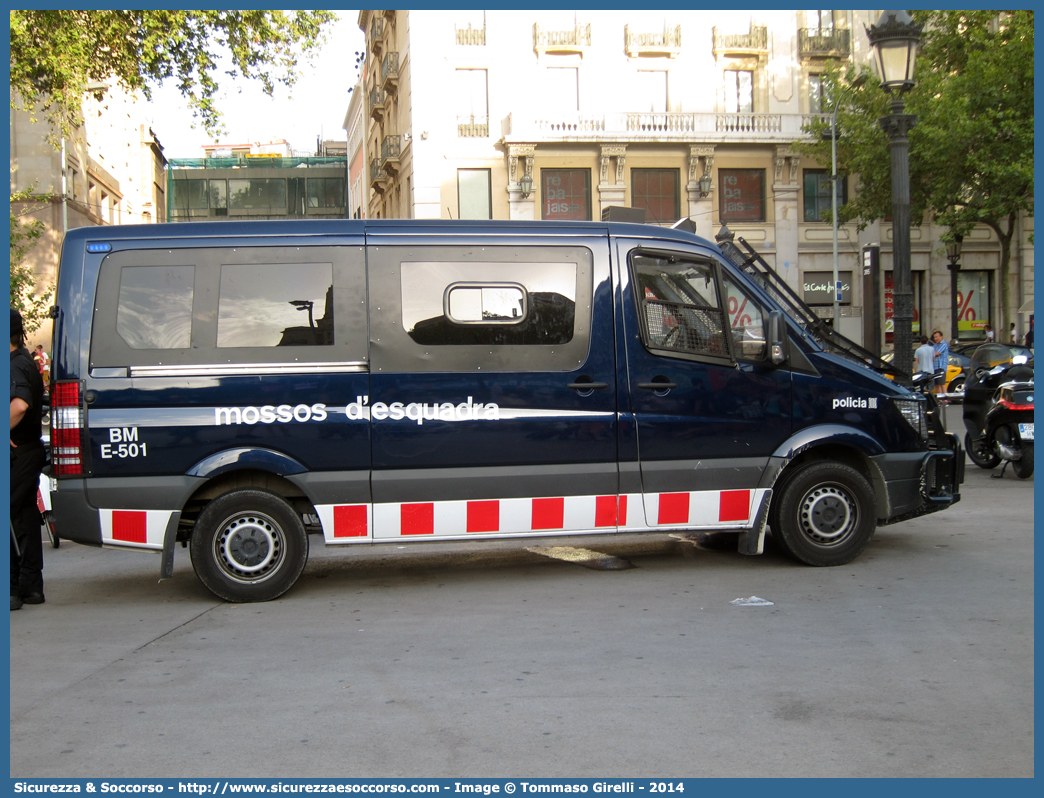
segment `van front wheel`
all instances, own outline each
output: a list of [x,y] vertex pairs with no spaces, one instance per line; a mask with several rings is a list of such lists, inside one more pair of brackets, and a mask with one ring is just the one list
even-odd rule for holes
[[190,543],[191,562],[197,576],[212,593],[229,602],[251,602],[272,600],[286,592],[297,580],[304,568],[308,553],[308,540],[302,521],[286,501],[274,493],[257,489],[238,489],[226,493],[210,502],[199,515]]
[[820,462],[807,465],[787,479],[773,507],[771,525],[774,540],[795,559],[813,566],[834,566],[848,563],[862,552],[876,529],[876,503],[874,493],[867,479],[854,468],[840,463]]

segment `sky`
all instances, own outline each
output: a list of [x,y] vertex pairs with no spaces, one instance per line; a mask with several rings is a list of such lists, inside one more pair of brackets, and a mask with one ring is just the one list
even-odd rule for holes
[[[290,91],[277,83],[273,97],[265,96],[258,81],[240,80],[234,83],[226,76],[223,82],[220,66],[216,74],[220,85],[218,103],[227,132],[217,140],[223,143],[265,142],[286,139],[293,149],[306,151],[310,155],[315,153],[317,137],[344,141],[346,134],[342,126],[351,96],[349,90],[357,81],[356,52],[363,52],[366,38],[357,25],[358,11],[337,11],[339,18],[329,29],[327,43],[310,63],[301,60],[299,80]],[[166,158],[187,158],[202,157],[200,146],[214,141],[192,117],[173,80],[168,80],[153,92],[153,101],[146,106],[146,118],[163,147]]]

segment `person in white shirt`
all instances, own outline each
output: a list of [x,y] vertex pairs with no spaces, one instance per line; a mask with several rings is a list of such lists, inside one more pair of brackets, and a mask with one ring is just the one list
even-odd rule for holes
[[991,326],[988,322],[985,326],[985,342],[989,343],[995,341],[995,334]]
[[935,356],[934,347],[930,344],[928,338],[922,335],[920,338],[920,345],[915,351],[915,366],[914,373],[921,373],[934,374],[934,369],[933,361]]

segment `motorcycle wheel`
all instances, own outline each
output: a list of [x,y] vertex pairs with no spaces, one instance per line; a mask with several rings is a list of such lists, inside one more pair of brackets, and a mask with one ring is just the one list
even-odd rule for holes
[[1033,455],[1033,442],[1024,442],[1022,445],[1022,457],[1018,460],[1012,461],[1012,467],[1016,476],[1021,479],[1027,479],[1032,476],[1034,470]]
[[972,442],[970,435],[966,434],[965,439],[965,449],[973,463],[981,468],[988,469],[992,469],[1001,463],[1001,457],[995,453],[992,449],[987,446],[985,439],[981,438],[977,441]]

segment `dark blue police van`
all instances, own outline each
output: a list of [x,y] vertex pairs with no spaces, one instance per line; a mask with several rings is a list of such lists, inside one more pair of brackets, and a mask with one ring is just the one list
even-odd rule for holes
[[934,400],[883,377],[858,358],[837,352],[762,279],[710,242],[680,230],[621,223],[387,221],[246,222],[78,228],[63,243],[54,320],[51,499],[58,535],[79,543],[159,552],[163,577],[171,574],[176,543],[187,543],[196,574],[215,595],[230,601],[269,601],[291,588],[305,567],[311,534],[330,545],[691,530],[738,532],[741,553],[761,554],[767,527],[783,550],[811,566],[846,564],[863,550],[877,526],[943,509],[958,500],[964,459],[957,438],[942,431]]

